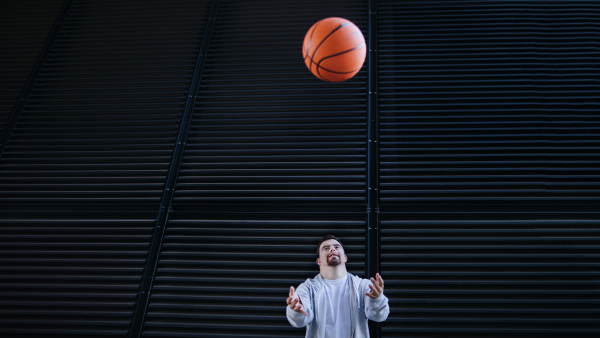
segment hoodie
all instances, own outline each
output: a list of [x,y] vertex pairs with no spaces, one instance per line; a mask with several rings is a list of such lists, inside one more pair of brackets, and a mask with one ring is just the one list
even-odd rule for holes
[[[308,315],[293,311],[288,305],[286,311],[287,318],[291,325],[298,328],[306,326],[306,338],[325,338],[325,326],[327,314],[325,310],[327,301],[324,290],[324,282],[322,277],[319,273],[314,279],[308,279],[297,288],[295,292],[297,293]],[[378,322],[385,321],[390,311],[388,303],[388,298],[381,293],[377,298],[372,299],[363,293],[370,291],[369,285],[371,281],[348,273],[349,290],[355,291],[350,294],[351,328],[351,338],[365,338],[369,337],[368,324],[368,319]]]

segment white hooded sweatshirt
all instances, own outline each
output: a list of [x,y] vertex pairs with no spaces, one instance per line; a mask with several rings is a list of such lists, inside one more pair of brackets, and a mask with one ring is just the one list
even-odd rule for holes
[[[325,338],[325,325],[327,317],[327,298],[325,294],[324,282],[322,277],[319,273],[314,279],[308,279],[297,288],[296,291],[308,315],[293,311],[288,305],[286,312],[288,320],[293,327],[302,327],[306,326],[306,338]],[[350,296],[351,338],[369,338],[368,323],[368,319],[378,322],[385,321],[390,312],[388,302],[388,298],[381,293],[377,298],[372,299],[363,293],[370,292],[369,284],[371,284],[370,280],[361,278],[348,273],[349,290],[353,291]]]

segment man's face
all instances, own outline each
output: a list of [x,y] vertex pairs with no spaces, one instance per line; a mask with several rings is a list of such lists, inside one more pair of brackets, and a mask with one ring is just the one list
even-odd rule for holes
[[343,264],[347,261],[347,257],[340,243],[334,239],[330,239],[325,241],[321,243],[319,250],[319,259],[317,259],[317,262],[320,266],[323,262],[327,266],[334,267]]

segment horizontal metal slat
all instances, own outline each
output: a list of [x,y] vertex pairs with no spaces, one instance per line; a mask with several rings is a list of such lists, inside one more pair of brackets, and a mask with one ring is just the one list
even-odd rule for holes
[[[381,234],[382,275],[386,281],[386,290],[392,309],[398,308],[383,325],[382,336],[396,336],[397,332],[414,333],[421,332],[425,337],[459,333],[469,336],[473,332],[491,332],[499,329],[499,323],[506,323],[506,331],[543,334],[546,328],[552,328],[555,332],[577,332],[584,336],[597,334],[597,319],[593,314],[599,310],[595,305],[600,294],[595,288],[597,276],[597,256],[600,240],[592,234],[599,232],[597,219],[574,219],[522,220],[516,218],[500,220],[464,218],[459,213],[444,213],[445,218],[427,220],[417,214],[382,214]],[[550,241],[569,245],[535,245]],[[495,240],[507,243],[505,245],[485,244]],[[419,317],[418,313],[427,313],[426,317]],[[486,318],[485,314],[494,315]]]
[[[0,197],[4,200],[55,201],[94,200],[98,201],[159,200],[162,186],[155,180],[164,180],[179,122],[182,107],[187,97],[185,87],[173,86],[190,81],[204,23],[208,2],[182,1],[171,4],[156,4],[132,3],[126,6],[114,1],[103,2],[75,1],[54,44],[4,152],[0,165],[5,171],[20,171],[24,181],[29,177],[36,179],[40,188],[27,192],[24,186],[5,185]],[[111,180],[114,170],[131,170],[132,176],[140,174],[140,170],[161,169],[166,171],[148,171],[145,179],[138,178],[133,186],[121,179]],[[54,185],[54,175],[68,168],[74,170],[71,175],[80,177],[77,184]],[[102,176],[104,185],[85,184]],[[89,147],[99,147],[103,150],[90,157]],[[147,34],[148,30],[158,26],[162,28],[155,34]]]
[[24,91],[30,77],[49,37],[63,5],[66,1],[60,0],[42,2],[34,1],[4,1],[0,18],[2,34],[0,34],[0,80],[0,137],[6,132],[7,125],[21,95]]
[[[223,203],[265,202],[278,199],[283,202],[324,203],[334,202],[365,203],[364,174],[366,170],[366,100],[365,72],[361,71],[355,78],[339,84],[329,84],[315,78],[306,68],[301,59],[300,50],[302,39],[312,24],[326,16],[343,16],[361,27],[366,27],[365,3],[347,3],[289,2],[280,4],[256,2],[251,6],[235,1],[221,1],[205,66],[179,178],[175,193],[175,202],[193,203],[208,200],[218,200]],[[305,184],[299,189],[295,189],[298,176],[311,177],[325,186]],[[352,176],[338,177],[330,184],[326,172],[333,168],[335,175],[351,170]],[[235,185],[229,184],[230,175],[237,176]],[[279,182],[270,183],[276,175]],[[205,184],[209,179],[212,185]],[[283,176],[284,170],[290,170]]]
[[75,334],[86,330],[99,335],[104,331],[119,332],[123,333],[127,331],[131,309],[136,300],[136,296],[148,249],[148,243],[152,234],[155,212],[136,212],[133,208],[128,215],[95,210],[90,206],[79,209],[72,207],[70,211],[71,219],[62,219],[66,210],[48,210],[47,206],[32,205],[36,210],[25,213],[14,211],[15,205],[13,200],[9,207],[5,203],[0,211],[4,218],[0,220],[0,287],[3,291],[0,306],[3,324],[0,331],[5,336],[37,334],[59,331],[63,334]]
[[[583,1],[576,4],[561,2],[544,3],[538,2],[515,4],[504,2],[493,3],[461,2],[452,6],[439,2],[428,4],[383,2],[379,4],[379,75],[381,204],[391,206],[412,200],[429,200],[434,203],[483,200],[504,201],[509,199],[533,201],[561,200],[570,203],[577,200],[596,200],[599,195],[590,175],[575,181],[573,177],[597,166],[594,159],[598,154],[595,126],[600,120],[596,108],[600,101],[596,94],[599,74],[590,66],[597,55],[597,30],[594,25],[600,13],[596,3]],[[526,173],[539,179],[526,181],[510,175]],[[570,189],[555,180],[570,182]]]
[[[356,274],[365,275],[364,214],[315,215],[311,213],[242,213],[237,215],[203,214],[174,211],[167,227],[154,285],[152,289],[147,318],[142,335],[168,334],[174,336],[187,336],[200,331],[204,334],[217,334],[242,335],[253,334],[302,336],[305,332],[292,328],[285,318],[285,298],[291,285],[296,286],[305,279],[314,276],[317,272],[315,248],[320,237],[327,233],[333,233],[341,238],[349,257],[348,270]],[[239,326],[229,326],[233,319]]]
[[596,48],[599,7],[593,1],[524,3],[460,1],[451,4],[437,1],[424,3],[379,1],[379,63],[381,242],[381,265],[392,312],[382,327],[382,337],[476,337],[485,336],[562,337],[569,334],[587,338],[598,334],[598,292],[594,289],[599,239],[597,215],[587,213],[599,196],[594,184],[598,141],[593,131],[598,121],[598,73],[591,65],[598,52]]
[[158,3],[80,0],[73,2],[0,159],[0,197],[5,223],[1,219],[0,284],[6,292],[0,304],[3,322],[0,334],[4,336],[126,336],[129,331],[159,207],[163,187],[181,116],[198,51],[209,2],[185,1]]

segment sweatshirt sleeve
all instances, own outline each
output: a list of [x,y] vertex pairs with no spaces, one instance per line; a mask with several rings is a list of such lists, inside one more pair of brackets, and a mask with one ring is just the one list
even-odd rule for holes
[[314,317],[314,313],[312,307],[313,303],[309,286],[307,282],[303,282],[295,291],[298,295],[303,306],[308,315],[307,316],[301,313],[292,310],[289,305],[286,308],[286,315],[288,320],[292,326],[297,328],[304,327],[312,321]]
[[[373,299],[364,294],[364,300],[365,308],[364,306],[365,316],[369,319],[378,322],[382,322],[386,320],[390,312],[388,301],[388,299],[382,292],[377,298]],[[366,279],[367,283],[364,283],[363,293],[370,291],[369,285],[370,281]]]

